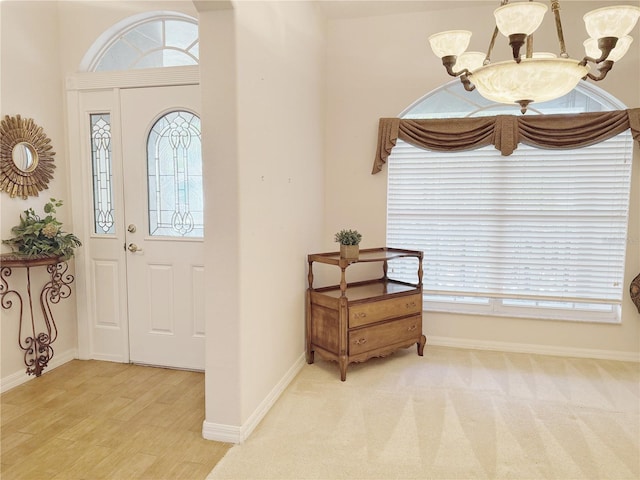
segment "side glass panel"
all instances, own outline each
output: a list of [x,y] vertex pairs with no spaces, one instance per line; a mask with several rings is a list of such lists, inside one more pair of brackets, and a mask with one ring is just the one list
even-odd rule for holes
[[91,138],[91,146],[93,181],[94,233],[101,235],[109,235],[115,233],[114,213],[112,185],[112,162],[110,113],[90,114]]
[[163,116],[154,125],[149,134],[147,143],[149,226],[149,234],[153,236],[202,238],[204,235],[201,143],[201,130],[199,117],[186,111],[174,111]]

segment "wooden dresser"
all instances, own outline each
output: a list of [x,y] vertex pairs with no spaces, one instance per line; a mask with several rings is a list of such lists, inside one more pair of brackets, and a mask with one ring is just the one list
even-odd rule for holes
[[[346,380],[346,372],[349,364],[391,354],[398,349],[417,344],[418,355],[422,356],[426,338],[422,333],[422,263],[423,253],[419,251],[389,248],[361,249],[358,259],[343,259],[338,252],[315,254],[308,255],[308,286],[306,300],[306,361],[313,364],[315,351],[323,358],[338,362],[342,382]],[[418,282],[414,284],[391,279],[387,275],[389,263],[402,258],[414,258]],[[341,271],[340,285],[317,288],[313,287],[313,262],[338,266]],[[363,262],[376,262],[382,265],[382,277],[347,284],[346,271],[350,265]]]

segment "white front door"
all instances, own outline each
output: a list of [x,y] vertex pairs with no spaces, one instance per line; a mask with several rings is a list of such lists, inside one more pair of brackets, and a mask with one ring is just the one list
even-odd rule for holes
[[79,338],[88,337],[90,344],[88,356],[92,358],[200,370],[204,370],[204,300],[203,205],[199,108],[200,98],[198,85],[183,85],[146,88],[113,89],[81,93],[78,97],[78,129],[84,138],[79,154],[82,162],[84,189],[83,215],[88,230],[80,265],[84,267],[87,279],[86,285],[79,285],[86,293],[86,305],[79,303],[79,312],[87,315],[87,333],[82,332],[85,324],[79,323]]
[[124,199],[126,231],[126,270],[127,274],[130,360],[138,363],[204,370],[204,297],[203,204],[199,108],[200,98],[197,85],[122,90],[121,95],[121,119]]

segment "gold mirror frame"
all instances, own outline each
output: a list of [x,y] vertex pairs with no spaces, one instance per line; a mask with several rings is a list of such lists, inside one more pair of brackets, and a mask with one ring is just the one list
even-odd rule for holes
[[[48,183],[53,177],[55,151],[52,150],[51,141],[46,135],[41,127],[37,125],[33,119],[24,119],[19,115],[12,117],[7,115],[0,123],[0,190],[7,192],[12,198],[18,196],[26,199],[30,196],[38,196],[40,191],[48,188]],[[21,147],[28,149],[33,156],[32,163],[25,169],[18,167],[19,162],[14,162],[14,151]]]

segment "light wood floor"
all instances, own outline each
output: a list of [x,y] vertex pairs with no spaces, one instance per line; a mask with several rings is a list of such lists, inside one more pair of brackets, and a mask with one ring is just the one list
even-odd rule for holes
[[106,362],[74,360],[1,395],[1,463],[0,476],[3,480],[20,479],[92,479],[124,480],[129,479],[172,479],[189,480],[204,479],[232,445],[204,440],[200,434],[204,417],[204,374],[200,373]]

